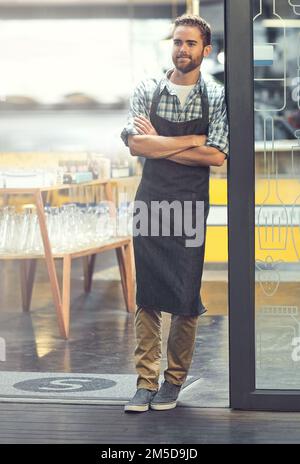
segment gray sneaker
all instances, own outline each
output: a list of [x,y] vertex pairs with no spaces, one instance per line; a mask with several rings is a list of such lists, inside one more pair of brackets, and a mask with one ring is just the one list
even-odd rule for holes
[[165,380],[161,386],[158,392],[150,403],[151,409],[158,410],[167,410],[175,408],[177,404],[177,400],[181,387],[181,385],[172,384]]
[[150,402],[154,396],[157,392],[158,391],[153,391],[143,388],[138,388],[133,398],[125,405],[124,410],[126,412],[132,412],[130,411],[139,412],[144,412],[148,410]]

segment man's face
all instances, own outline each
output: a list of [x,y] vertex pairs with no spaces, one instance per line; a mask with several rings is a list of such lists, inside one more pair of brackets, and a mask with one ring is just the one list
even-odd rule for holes
[[201,65],[203,58],[207,56],[211,51],[211,45],[204,47],[201,33],[197,27],[189,26],[179,26],[174,30],[173,39],[172,59],[176,68],[183,73],[188,73]]

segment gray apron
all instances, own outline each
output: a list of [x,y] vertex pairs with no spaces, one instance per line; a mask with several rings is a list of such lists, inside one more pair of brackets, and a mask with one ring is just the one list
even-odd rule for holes
[[[149,211],[148,218],[148,236],[137,235],[133,237],[137,289],[136,294],[136,306],[151,310],[155,309],[178,315],[194,316],[202,314],[207,311],[201,302],[200,291],[203,268],[205,241],[205,232],[203,245],[196,247],[185,247],[185,240],[190,237],[185,236],[183,231],[182,236],[163,236],[160,229],[158,236],[150,236],[151,216]],[[195,201],[204,201],[204,220],[206,233],[206,221],[209,209],[209,167],[183,165],[166,159],[151,159],[147,158],[144,165],[142,177],[134,200],[145,202],[150,209],[151,201],[180,201],[183,206],[183,201],[192,201],[192,212],[193,223],[195,226]],[[159,84],[154,93],[150,113],[150,120],[159,135],[166,136],[179,136],[195,134],[199,135],[208,134],[209,114],[209,108],[206,85],[201,93],[202,113],[202,118],[183,122],[171,122],[157,115],[157,109],[161,96]],[[174,219],[171,214],[171,232],[174,225]],[[141,210],[134,208],[134,216]]]

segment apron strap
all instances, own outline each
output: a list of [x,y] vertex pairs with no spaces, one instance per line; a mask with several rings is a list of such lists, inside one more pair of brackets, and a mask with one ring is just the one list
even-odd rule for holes
[[206,128],[206,131],[204,132],[208,132],[209,120],[209,104],[208,99],[207,88],[205,83],[203,79],[203,89],[201,93],[201,101],[202,113],[202,117],[203,123]]
[[[161,96],[160,93],[160,87],[161,81],[160,81],[155,90],[153,95],[152,100],[150,112],[150,120],[152,123],[153,118],[157,113],[158,105],[160,101]],[[163,94],[164,90],[164,88],[162,92]]]

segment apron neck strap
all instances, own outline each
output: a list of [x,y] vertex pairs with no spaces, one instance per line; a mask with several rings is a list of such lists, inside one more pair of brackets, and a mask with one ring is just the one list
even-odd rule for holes
[[[151,107],[150,112],[150,119],[151,121],[152,117],[156,115],[157,113],[158,105],[161,97],[160,90],[161,82],[163,81],[160,81],[157,86],[154,92],[152,99]],[[162,94],[165,90],[165,87],[162,92]]]

